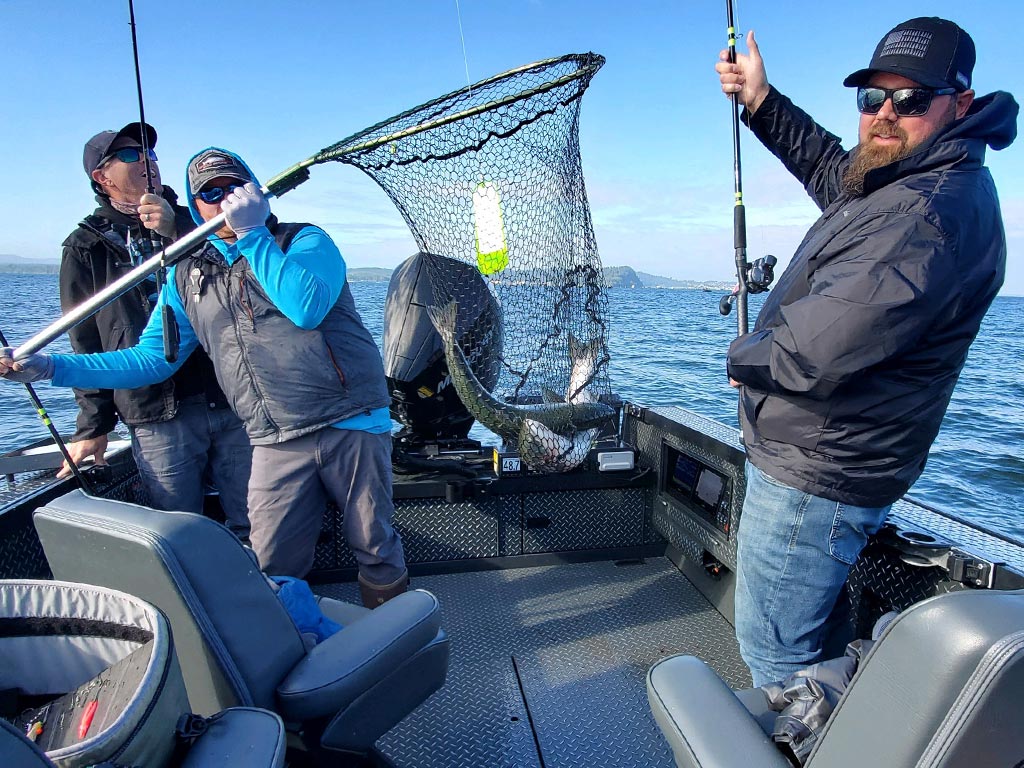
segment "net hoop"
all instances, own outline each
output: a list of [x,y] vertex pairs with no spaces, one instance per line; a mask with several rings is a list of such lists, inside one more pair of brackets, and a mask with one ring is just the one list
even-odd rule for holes
[[[605,64],[605,57],[591,52],[583,54],[569,54],[539,61],[509,70],[439,97],[373,125],[322,150],[308,162],[315,164],[331,161],[351,162],[350,158],[390,143],[525,100],[582,79],[588,80]],[[401,122],[420,112],[435,113],[444,105],[469,96],[473,93],[522,74],[554,67],[568,61],[578,62],[575,71],[503,98],[489,101],[452,114],[419,122],[412,126],[372,138],[367,138],[393,124]],[[513,131],[503,134],[491,133],[481,139],[481,145],[493,137],[504,137],[518,130],[525,122],[516,126]],[[582,88],[560,103],[564,105],[580,98],[586,89]]]

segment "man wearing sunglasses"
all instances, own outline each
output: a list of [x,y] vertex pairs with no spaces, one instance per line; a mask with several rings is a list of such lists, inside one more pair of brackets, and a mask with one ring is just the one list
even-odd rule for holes
[[373,608],[405,591],[408,581],[402,542],[392,523],[393,515],[389,399],[379,350],[359,317],[347,280],[345,261],[329,236],[315,225],[278,223],[250,170],[235,153],[211,147],[193,157],[188,166],[189,209],[196,224],[226,214],[225,222],[202,248],[173,267],[148,325],[134,348],[100,355],[34,355],[15,365],[0,352],[0,375],[20,381],[48,378],[63,386],[135,386],[162,380],[176,369],[162,357],[162,307],[169,304],[178,320],[182,355],[201,345],[210,354],[232,406],[244,422],[254,447],[249,499],[252,545],[262,569],[270,575],[304,577],[311,567],[327,503],[332,501],[342,512],[345,537],[357,560],[363,604]]
[[746,493],[738,539],[735,630],[756,686],[779,680],[833,652],[841,641],[839,598],[850,569],[870,535],[879,529],[890,509],[920,475],[974,336],[1003,279],[1007,246],[993,180],[984,165],[986,146],[1002,150],[1015,139],[1018,106],[1010,94],[999,91],[978,99],[971,88],[976,49],[970,36],[954,23],[934,17],[912,19],[893,28],[879,42],[868,66],[847,77],[843,84],[856,88],[860,142],[851,151],[769,84],[753,32],[747,36],[748,52],[731,65],[724,50],[716,67],[723,92],[739,99],[747,126],[803,185],[822,212],[764,303],[753,331],[737,338],[728,349],[729,382],[740,388],[740,417],[748,459]]
[[[200,349],[168,380],[142,387],[107,389],[79,388],[75,392],[79,408],[76,431],[68,450],[78,464],[91,455],[102,465],[108,434],[120,418],[129,428],[143,486],[153,508],[201,513],[204,507],[204,485],[208,479],[216,486],[228,525],[242,540],[248,537],[247,486],[252,450],[242,424],[229,408],[207,355]],[[79,224],[64,242],[60,274],[60,298],[65,313],[111,282],[116,281],[150,255],[152,232],[168,240],[192,230],[195,225],[187,208],[178,205],[174,191],[162,185],[155,149],[157,135],[152,126],[133,122],[116,131],[100,131],[85,144],[83,164],[96,196],[97,208]],[[101,352],[129,348],[138,341],[155,302],[156,284],[152,279],[118,298],[68,332],[76,353]],[[150,163],[144,161],[143,138]],[[146,193],[150,182],[155,193]]]

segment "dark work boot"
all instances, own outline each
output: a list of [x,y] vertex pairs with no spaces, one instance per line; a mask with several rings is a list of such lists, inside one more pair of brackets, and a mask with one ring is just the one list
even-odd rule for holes
[[385,585],[376,585],[366,580],[360,572],[358,576],[361,598],[364,606],[371,609],[378,607],[387,601],[407,591],[409,580],[407,571],[392,583]]

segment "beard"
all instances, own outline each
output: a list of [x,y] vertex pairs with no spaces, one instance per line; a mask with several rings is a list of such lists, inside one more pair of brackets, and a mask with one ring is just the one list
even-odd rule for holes
[[[868,140],[859,144],[854,150],[851,162],[843,176],[842,187],[848,193],[855,196],[861,196],[864,192],[864,178],[869,171],[897,162],[907,157],[922,143],[929,137],[921,138],[911,145],[907,132],[887,120],[877,120],[871,125]],[[957,98],[952,98],[929,136],[943,129],[957,119]],[[870,142],[873,136],[889,137],[894,136],[900,139],[899,145],[878,146]]]
[[[899,161],[910,155],[914,148],[909,142],[907,133],[902,129],[886,121],[877,121],[870,127],[870,134],[866,142],[861,142],[854,150],[852,159],[843,176],[842,183],[843,189],[851,195],[858,196],[864,194],[864,181],[866,174],[870,171]],[[900,138],[899,144],[881,146],[873,144],[870,139],[875,136]]]

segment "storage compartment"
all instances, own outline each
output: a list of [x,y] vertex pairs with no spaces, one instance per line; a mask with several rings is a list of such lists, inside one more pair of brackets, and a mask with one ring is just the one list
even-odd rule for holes
[[[551,475],[529,474],[499,478],[490,470],[480,472],[476,478],[453,476],[396,476],[394,481],[395,525],[402,537],[407,561],[411,566],[444,564],[453,571],[460,562],[467,568],[481,567],[480,560],[502,560],[495,565],[517,565],[511,558],[561,553],[598,552],[615,557],[617,552],[660,541],[649,525],[654,472],[643,470],[608,473],[591,466],[571,473]],[[356,562],[344,539],[342,514],[330,505],[314,559],[314,581],[347,574],[338,572],[355,568]]]
[[160,767],[169,760],[175,747],[175,726],[179,717],[188,711],[186,692],[166,621],[153,606],[119,591],[57,581],[0,581],[0,675],[0,715],[37,744],[57,766],[73,767],[103,763]]

